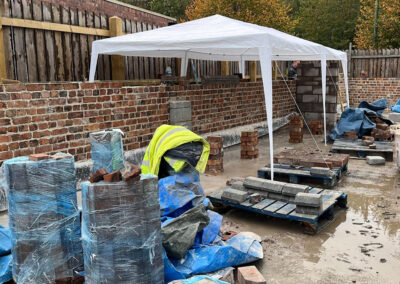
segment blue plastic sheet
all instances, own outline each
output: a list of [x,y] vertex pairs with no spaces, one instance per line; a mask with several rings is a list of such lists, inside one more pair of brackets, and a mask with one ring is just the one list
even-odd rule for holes
[[211,210],[207,210],[207,213],[210,219],[210,223],[200,232],[197,234],[201,236],[201,238],[196,238],[195,242],[195,246],[198,245],[207,245],[212,244],[217,237],[221,227],[223,216]]
[[[200,184],[198,171],[194,169],[187,169],[173,175],[159,180],[159,195],[161,216],[177,217],[205,200],[204,191]],[[208,202],[208,198],[205,204],[206,206]]]
[[3,256],[0,257],[0,283],[4,283],[8,281],[12,280],[12,255],[10,254]]
[[93,168],[94,172],[101,168],[105,168],[109,172],[124,168],[124,154],[122,140],[122,136],[123,132],[118,129],[113,130],[109,130],[92,133],[90,134],[91,152],[91,158],[93,161]]
[[369,103],[365,101],[363,101],[359,104],[358,108],[365,108],[371,110],[375,112],[380,116],[381,116],[385,109],[388,108],[388,101],[384,98],[383,98],[371,103]]
[[394,106],[391,107],[392,112],[395,112],[400,113],[400,99],[399,99]]
[[376,127],[375,123],[370,120],[370,117],[378,117],[384,120],[381,115],[388,104],[386,99],[381,99],[373,103],[361,102],[358,108],[354,109],[350,108],[346,108],[342,114],[340,119],[335,127],[331,131],[328,136],[331,141],[343,137],[344,132],[351,131],[356,131],[358,136],[361,137],[367,134]]
[[6,228],[0,225],[0,256],[2,256],[7,255],[11,253],[12,244],[11,243],[11,233],[9,228]]
[[165,280],[166,282],[190,277],[191,275],[208,273],[231,266],[235,266],[252,262],[263,258],[263,250],[260,243],[249,236],[238,234],[230,239],[226,242],[221,242],[217,245],[206,246],[199,248],[189,250],[182,259],[168,259],[164,253]]

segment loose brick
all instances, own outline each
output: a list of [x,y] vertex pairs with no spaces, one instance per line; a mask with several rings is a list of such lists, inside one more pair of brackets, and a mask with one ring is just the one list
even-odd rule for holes
[[29,160],[32,161],[37,161],[46,160],[52,158],[48,155],[46,154],[33,154],[29,156]]
[[121,171],[119,170],[115,170],[117,171],[114,171],[110,173],[103,176],[104,180],[104,181],[109,182],[117,182],[121,181]]
[[89,178],[89,180],[91,183],[95,183],[100,181],[103,180],[105,175],[108,174],[107,170],[103,168],[99,169]]
[[239,267],[237,270],[237,274],[238,284],[265,284],[267,283],[263,276],[262,275],[257,269],[255,266],[246,266],[244,267]]

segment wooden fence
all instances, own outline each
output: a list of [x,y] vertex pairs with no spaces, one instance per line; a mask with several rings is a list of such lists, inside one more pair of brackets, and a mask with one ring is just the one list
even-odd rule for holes
[[348,68],[349,76],[355,78],[364,76],[370,78],[400,78],[400,49],[383,49],[379,50],[347,50],[348,58]]
[[[88,77],[92,41],[110,36],[110,17],[116,14],[127,16],[122,19],[122,33],[130,33],[154,29],[166,25],[173,20],[171,18],[113,1],[107,0],[88,0],[84,1],[72,0],[2,0],[0,4],[1,13],[0,38],[0,78],[14,79],[24,82],[69,81],[85,81]],[[125,66],[127,75],[126,79],[148,79],[155,78],[158,72],[164,68],[167,60],[157,60],[146,58],[127,58]],[[100,56],[96,75],[97,79],[104,80],[112,79],[111,56]]]
[[[0,2],[0,80],[5,78],[25,82],[74,81],[84,81],[88,79],[92,41],[128,33],[134,33],[153,29],[168,25],[174,19],[112,0],[4,0]],[[165,72],[166,67],[170,66],[174,74],[178,75],[179,69],[177,58],[169,59],[134,57],[117,58],[113,56],[100,55],[98,60],[96,76],[97,80],[123,79],[133,80],[156,79]],[[189,63],[188,70],[189,77],[196,71],[199,78],[204,75],[218,75],[239,73],[238,62],[223,63],[212,61],[193,60],[194,64]],[[246,75],[253,73],[254,81],[261,73],[259,63],[251,69],[251,62],[246,62]],[[275,78],[280,76],[278,69],[285,74],[288,62],[276,62],[275,67]]]

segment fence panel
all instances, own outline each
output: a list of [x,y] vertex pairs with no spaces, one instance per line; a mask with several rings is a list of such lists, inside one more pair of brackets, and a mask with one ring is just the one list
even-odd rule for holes
[[364,76],[370,78],[400,78],[400,53],[399,49],[381,49],[379,50],[351,50],[350,54],[348,50],[349,66],[349,73],[350,77],[362,77]]

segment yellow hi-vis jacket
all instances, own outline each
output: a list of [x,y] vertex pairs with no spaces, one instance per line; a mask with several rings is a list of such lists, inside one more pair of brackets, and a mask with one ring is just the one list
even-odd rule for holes
[[[142,174],[151,174],[158,175],[161,161],[164,154],[169,150],[189,142],[203,142],[203,152],[195,168],[198,172],[204,173],[208,159],[210,147],[207,141],[200,136],[181,126],[162,125],[157,128],[150,143],[147,148],[142,163],[141,168]],[[166,157],[166,160],[173,168],[178,173],[186,163],[183,161],[177,161]]]

